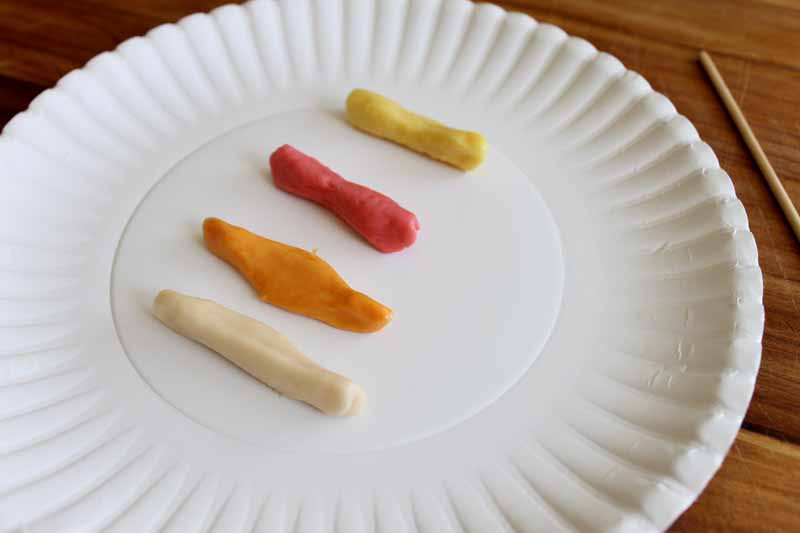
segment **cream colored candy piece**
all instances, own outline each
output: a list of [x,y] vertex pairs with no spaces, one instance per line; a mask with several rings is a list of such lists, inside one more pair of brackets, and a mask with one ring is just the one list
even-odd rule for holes
[[309,404],[329,415],[354,415],[359,413],[367,398],[360,387],[344,377],[321,367],[304,355],[281,333],[258,321],[233,311],[213,301],[189,296],[170,290],[162,290],[154,300],[153,312],[160,321],[179,334],[202,344],[220,354],[260,381],[282,394]]
[[355,89],[349,94],[346,104],[347,116],[352,125],[371,134],[394,142],[463,170],[472,170],[481,164],[485,157],[487,149],[487,143],[484,137],[478,133],[450,128],[440,123],[407,110],[395,102],[376,93],[362,89]]

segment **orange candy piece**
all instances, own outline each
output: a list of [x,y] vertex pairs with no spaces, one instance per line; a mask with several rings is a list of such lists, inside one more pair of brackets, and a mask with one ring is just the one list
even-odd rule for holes
[[313,318],[340,329],[363,333],[378,331],[392,319],[392,310],[349,286],[329,264],[316,255],[299,248],[265,238],[240,227],[229,224],[217,218],[208,218],[203,222],[204,240],[207,248],[218,257],[232,265],[249,281],[261,300],[295,313]]

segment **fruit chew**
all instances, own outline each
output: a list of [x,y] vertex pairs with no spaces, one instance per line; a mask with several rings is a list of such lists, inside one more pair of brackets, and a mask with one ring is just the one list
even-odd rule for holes
[[373,92],[362,89],[355,89],[349,95],[346,102],[347,118],[355,127],[376,136],[386,139],[463,170],[472,170],[481,164],[485,157],[487,149],[487,143],[484,137],[478,133],[450,128],[438,122],[409,111],[393,101]]
[[402,207],[390,198],[364,186],[350,182],[315,159],[297,150],[289,145],[283,145],[271,154],[269,161],[275,185],[282,190],[312,201],[328,209],[342,219],[361,235],[375,248],[384,253],[395,252],[411,246],[415,241],[420,225],[415,215]]
[[321,367],[302,353],[281,333],[260,322],[231,310],[213,301],[189,296],[170,290],[162,290],[153,301],[153,312],[158,319],[178,334],[200,343],[223,356],[249,374],[281,394],[312,405],[324,413],[337,416],[358,414],[365,402],[366,396],[362,389],[347,378]]
[[232,265],[249,281],[261,300],[295,313],[311,317],[337,328],[357,332],[373,332],[382,328],[391,320],[392,310],[350,287],[332,267],[318,256],[307,251],[259,236],[243,228],[229,224],[217,218],[207,218],[203,224],[204,240],[207,248],[218,257]]

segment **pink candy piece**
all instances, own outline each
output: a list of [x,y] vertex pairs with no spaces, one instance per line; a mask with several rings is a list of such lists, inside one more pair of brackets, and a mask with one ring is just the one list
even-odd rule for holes
[[399,251],[412,245],[415,241],[420,225],[415,215],[402,207],[390,198],[364,186],[348,181],[315,159],[288,145],[284,145],[271,154],[269,161],[275,185],[282,190],[312,201],[328,209],[341,218],[361,235],[376,249],[385,253]]

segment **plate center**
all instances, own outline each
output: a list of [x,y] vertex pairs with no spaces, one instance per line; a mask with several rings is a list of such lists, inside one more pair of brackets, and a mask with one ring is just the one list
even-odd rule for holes
[[[228,436],[271,450],[332,452],[341,453],[378,449],[409,442],[440,432],[481,411],[508,390],[530,368],[548,338],[560,308],[563,279],[562,253],[558,233],[547,207],[525,174],[494,148],[481,168],[466,174],[354,130],[336,113],[317,110],[283,113],[234,129],[196,150],[173,167],[144,198],[132,216],[119,245],[112,276],[112,304],[117,330],[130,360],[146,383],[166,401],[196,422]],[[150,314],[151,299],[163,287],[210,299],[276,327],[312,359],[362,385],[369,399],[361,417],[329,418],[298,402],[281,397],[211,351],[172,332]],[[383,330],[373,334],[358,334],[337,330],[314,320],[289,313],[259,301],[247,282],[226,264],[204,249],[200,226],[206,216],[216,216],[270,238],[317,252],[355,288],[394,309],[394,320]],[[315,157],[349,179],[385,193],[418,216],[422,227],[416,244],[402,253],[380,254],[337,218],[320,207],[275,189],[268,171],[267,155],[286,142]]]

